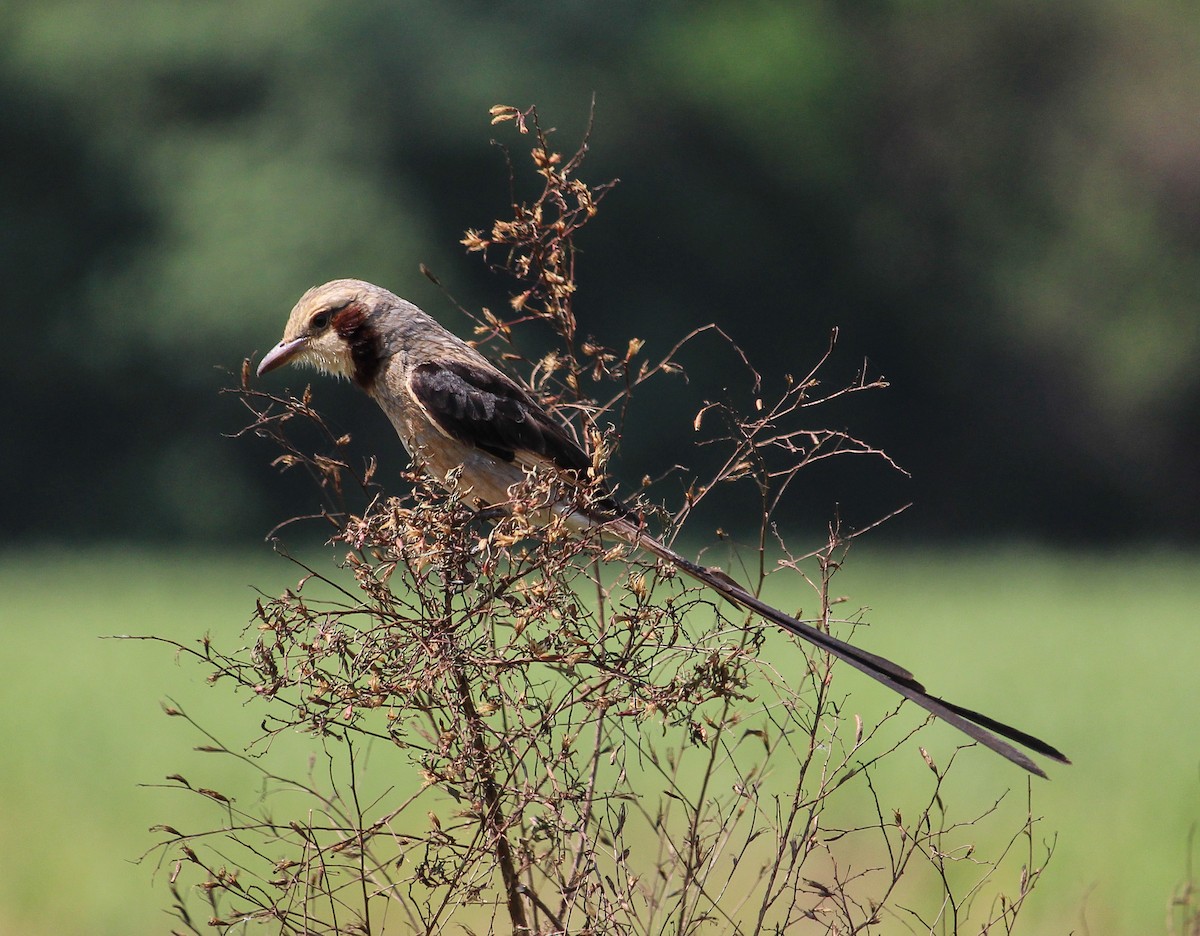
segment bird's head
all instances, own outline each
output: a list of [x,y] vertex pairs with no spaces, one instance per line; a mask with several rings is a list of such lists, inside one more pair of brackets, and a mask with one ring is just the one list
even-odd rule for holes
[[391,349],[392,319],[411,310],[421,315],[415,307],[386,290],[360,280],[339,279],[308,290],[295,305],[290,315],[280,342],[264,356],[257,369],[259,376],[288,363],[313,367],[324,373],[349,379],[368,388]]

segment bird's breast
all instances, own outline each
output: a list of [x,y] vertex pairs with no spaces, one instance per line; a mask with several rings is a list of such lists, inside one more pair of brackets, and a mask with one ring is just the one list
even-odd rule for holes
[[457,469],[455,488],[472,505],[494,505],[510,500],[509,488],[524,479],[524,473],[518,465],[504,461],[481,449],[447,435],[433,425],[420,407],[405,393],[389,393],[386,382],[372,395],[390,420],[406,450],[418,466],[439,482],[447,484],[448,476]]

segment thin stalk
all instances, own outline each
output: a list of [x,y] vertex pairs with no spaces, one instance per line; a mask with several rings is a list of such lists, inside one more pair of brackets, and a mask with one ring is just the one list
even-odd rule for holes
[[453,668],[454,678],[470,734],[470,741],[477,758],[479,777],[484,804],[484,808],[480,821],[485,837],[494,837],[497,859],[505,889],[507,907],[515,936],[524,936],[530,929],[522,896],[523,886],[519,878],[513,853],[505,831],[505,821],[493,763],[484,737],[482,721],[476,709],[470,685],[464,673],[456,664]]

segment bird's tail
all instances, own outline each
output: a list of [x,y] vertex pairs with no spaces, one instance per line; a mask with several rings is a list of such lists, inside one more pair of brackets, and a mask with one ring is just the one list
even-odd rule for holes
[[974,740],[1034,774],[1045,777],[1045,773],[1030,757],[1008,742],[1015,742],[1034,752],[1064,763],[1070,763],[1068,758],[1051,745],[1027,733],[972,710],[930,695],[912,673],[891,661],[842,641],[767,604],[749,592],[719,569],[701,566],[689,560],[645,532],[633,520],[620,519],[607,523],[608,528],[626,541],[663,559],[736,605],[758,614],[796,636],[832,654],[957,728]]

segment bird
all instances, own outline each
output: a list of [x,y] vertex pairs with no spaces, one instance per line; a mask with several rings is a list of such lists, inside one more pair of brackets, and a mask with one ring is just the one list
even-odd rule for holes
[[[552,472],[569,483],[581,484],[593,461],[532,394],[478,351],[414,304],[381,287],[356,279],[337,279],[305,291],[291,311],[281,339],[261,360],[256,370],[259,377],[286,364],[309,366],[327,375],[350,380],[373,398],[388,418],[415,465],[438,482],[459,492],[466,502],[495,511],[511,500],[511,491],[533,471]],[[649,533],[640,519],[610,495],[595,500],[559,504],[557,512],[576,530],[599,525],[622,540],[667,562],[730,602],[851,665],[1013,763],[1040,777],[1048,775],[1023,749],[1065,764],[1071,763],[1062,752],[1039,738],[981,713],[930,694],[907,668],[839,639],[764,602],[723,571],[691,561]]]

